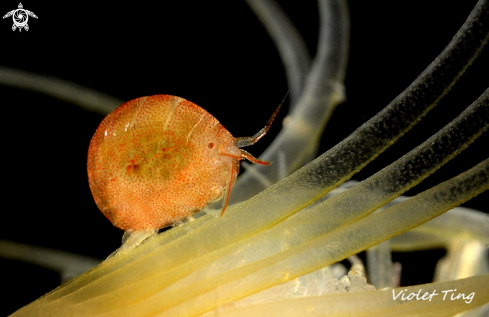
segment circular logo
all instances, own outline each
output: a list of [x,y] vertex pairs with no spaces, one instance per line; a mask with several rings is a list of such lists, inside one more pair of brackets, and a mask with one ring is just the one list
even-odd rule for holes
[[26,11],[22,9],[17,9],[13,15],[13,21],[16,26],[20,28],[25,26],[27,23],[28,19],[28,15]]
[[31,11],[23,9],[23,7],[22,3],[19,3],[18,8],[10,11],[6,13],[3,17],[3,19],[7,18],[11,16],[13,20],[12,31],[19,30],[19,33],[24,28],[27,32],[29,29],[29,27],[27,23],[28,21],[29,16],[37,19],[38,17]]

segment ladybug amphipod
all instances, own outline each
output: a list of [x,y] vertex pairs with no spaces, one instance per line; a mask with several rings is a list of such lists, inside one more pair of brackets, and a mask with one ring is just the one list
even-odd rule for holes
[[179,97],[168,95],[156,95],[132,100],[120,106],[103,120],[91,140],[88,153],[88,175],[90,188],[97,205],[104,215],[117,227],[126,231],[154,230],[168,226],[202,209],[210,202],[223,199],[222,214],[226,209],[231,189],[238,174],[240,160],[246,159],[254,163],[265,165],[270,164],[257,159],[247,152],[238,148],[253,144],[266,134],[280,108],[276,109],[266,126],[252,137],[235,138],[208,112],[191,102]]

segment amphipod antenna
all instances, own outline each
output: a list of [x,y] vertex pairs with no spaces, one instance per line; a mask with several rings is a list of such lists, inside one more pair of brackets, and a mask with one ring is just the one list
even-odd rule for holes
[[[289,92],[287,92],[285,96],[274,112],[264,128],[263,128],[254,135],[250,137],[240,137],[236,138],[236,147],[240,148],[252,145],[259,141],[262,137],[266,135],[282,105],[287,97]],[[262,162],[253,157],[247,152],[242,150],[242,152],[246,152],[246,156],[242,156],[254,163]],[[248,158],[250,155],[251,159]],[[268,163],[264,165],[271,164]]]

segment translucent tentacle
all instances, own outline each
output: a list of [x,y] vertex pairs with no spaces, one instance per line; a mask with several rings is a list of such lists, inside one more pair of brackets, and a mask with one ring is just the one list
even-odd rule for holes
[[335,107],[344,99],[343,82],[345,74],[348,54],[349,30],[349,21],[346,3],[341,1],[319,1],[320,17],[320,33],[318,43],[318,52],[315,58],[299,101],[285,121],[283,129],[273,142],[260,157],[265,161],[278,162],[281,156],[286,156],[286,167],[276,164],[266,168],[256,166],[254,173],[243,173],[238,179],[231,197],[231,203],[243,201],[265,189],[262,182],[254,176],[259,172],[274,183],[282,178],[284,169],[288,175],[308,162],[317,155],[319,138]]
[[303,39],[288,17],[274,0],[246,0],[246,1],[268,32],[271,38],[275,43],[278,52],[282,60],[289,85],[291,105],[295,106],[304,89],[305,80],[311,65],[311,59],[305,43]]
[[113,97],[90,88],[65,80],[50,76],[38,74],[16,69],[0,66],[0,84],[26,89],[42,93],[77,105],[87,110],[96,112],[105,115],[113,111],[118,106],[125,102],[124,101]]

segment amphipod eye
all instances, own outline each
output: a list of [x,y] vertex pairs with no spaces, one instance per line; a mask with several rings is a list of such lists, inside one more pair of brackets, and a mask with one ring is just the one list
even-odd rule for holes
[[210,149],[214,149],[215,147],[215,143],[211,142],[208,144],[208,148]]

